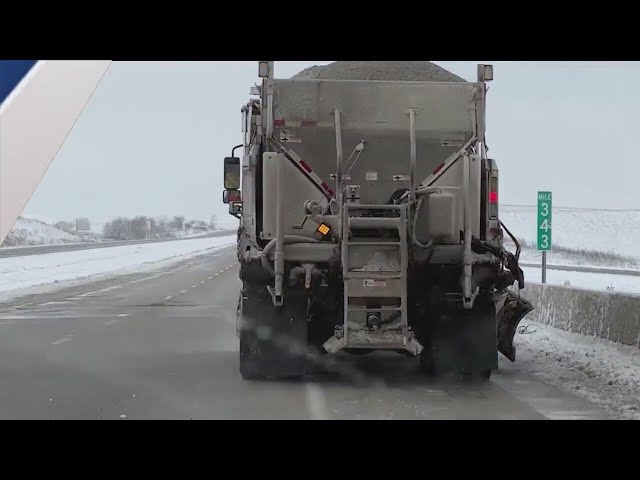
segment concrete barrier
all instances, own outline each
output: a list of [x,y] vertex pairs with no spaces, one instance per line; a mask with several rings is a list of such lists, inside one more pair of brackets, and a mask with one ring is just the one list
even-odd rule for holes
[[521,295],[533,303],[535,310],[526,316],[521,323],[528,319],[568,331],[595,336],[629,345],[640,347],[640,296],[610,292],[605,292],[545,284],[528,283]]

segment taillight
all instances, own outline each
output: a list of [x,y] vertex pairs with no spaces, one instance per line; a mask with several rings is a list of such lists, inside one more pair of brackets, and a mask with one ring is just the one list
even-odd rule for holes
[[489,204],[488,214],[490,219],[498,219],[498,179],[497,175],[491,175],[489,179],[489,196],[488,200]]
[[499,196],[499,174],[496,161],[493,159],[487,159],[487,177],[486,190],[484,190],[483,195],[486,195],[484,204],[486,207],[486,239],[493,244],[498,244],[502,242],[502,232],[500,224],[498,212]]

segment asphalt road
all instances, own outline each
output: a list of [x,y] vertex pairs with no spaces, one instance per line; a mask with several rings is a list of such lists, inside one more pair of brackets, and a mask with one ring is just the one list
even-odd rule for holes
[[52,245],[22,246],[24,247],[0,247],[0,258],[24,256],[71,251],[113,247],[116,246],[131,245],[151,243],[158,243],[170,241],[188,241],[190,240],[228,235],[236,230],[222,230],[212,232],[198,236],[181,238],[169,238],[142,240],[120,241],[101,242],[89,243],[76,243]]
[[340,357],[335,372],[296,382],[243,382],[238,371],[238,341],[234,324],[239,285],[234,248],[203,257],[193,258],[158,271],[134,274],[68,288],[51,293],[23,297],[0,304],[0,419],[542,419],[609,418],[601,409],[525,374],[525,365],[504,363],[488,382],[464,383],[445,379],[431,380],[419,375],[417,361],[394,354]]

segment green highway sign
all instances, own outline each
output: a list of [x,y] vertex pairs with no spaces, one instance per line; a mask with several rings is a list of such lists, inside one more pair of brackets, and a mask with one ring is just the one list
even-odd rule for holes
[[552,212],[552,192],[538,192],[537,227],[537,249],[540,251],[550,251],[552,242],[551,230]]

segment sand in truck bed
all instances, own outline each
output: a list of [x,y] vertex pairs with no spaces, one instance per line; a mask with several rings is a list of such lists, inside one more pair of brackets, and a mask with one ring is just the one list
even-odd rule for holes
[[296,79],[313,79],[356,80],[419,81],[464,82],[467,81],[429,61],[339,61],[323,66],[314,66],[301,71],[291,78]]

